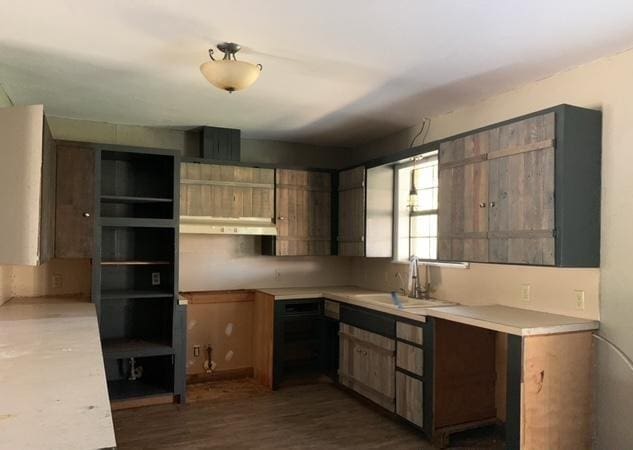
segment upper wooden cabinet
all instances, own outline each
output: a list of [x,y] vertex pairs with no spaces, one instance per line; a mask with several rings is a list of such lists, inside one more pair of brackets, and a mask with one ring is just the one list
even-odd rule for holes
[[277,236],[273,238],[263,238],[263,253],[282,256],[330,255],[332,251],[331,246],[332,223],[331,218],[331,198],[332,192],[331,183],[332,175],[328,172],[322,172],[299,170],[277,169],[275,185],[275,219],[277,227]]
[[91,147],[73,143],[59,142],[57,146],[57,169],[55,247],[55,258],[93,258],[93,240],[95,189],[95,150]]
[[196,163],[181,163],[180,206],[180,217],[246,218],[258,218],[272,220],[274,216],[274,170],[270,169],[225,165],[202,164]]
[[365,256],[365,166],[359,167],[339,172],[338,177],[338,234],[337,238],[338,246],[338,255],[345,256]]
[[47,124],[42,105],[0,108],[0,207],[4,213],[0,215],[0,264],[31,265],[42,264],[54,256],[55,219],[55,144]]
[[378,166],[367,169],[363,166],[339,172],[338,177],[338,255],[345,256],[391,257],[393,244],[392,240],[393,232],[393,194],[394,170],[392,166]]
[[599,267],[600,208],[601,112],[563,105],[552,109],[454,138],[440,144],[439,191],[439,259],[464,261],[582,267]]

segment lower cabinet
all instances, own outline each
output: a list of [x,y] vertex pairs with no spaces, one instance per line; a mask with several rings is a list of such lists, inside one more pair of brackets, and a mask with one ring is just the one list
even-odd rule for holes
[[339,337],[339,382],[371,400],[388,410],[393,412],[395,408],[395,340],[388,338],[341,322]]
[[403,418],[422,428],[424,424],[423,421],[424,417],[423,410],[423,383],[420,379],[414,378],[400,371],[396,371],[396,413]]

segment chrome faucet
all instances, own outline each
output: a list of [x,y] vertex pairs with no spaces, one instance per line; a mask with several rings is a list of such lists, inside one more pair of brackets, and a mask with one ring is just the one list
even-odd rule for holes
[[425,279],[424,288],[421,287],[419,279],[419,261],[417,257],[413,256],[410,260],[410,277],[412,281],[412,288],[409,297],[420,299],[430,299],[430,291],[429,272],[428,265],[422,263],[425,269]]

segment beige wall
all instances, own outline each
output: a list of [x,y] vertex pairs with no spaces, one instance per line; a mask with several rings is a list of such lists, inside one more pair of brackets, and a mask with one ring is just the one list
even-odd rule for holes
[[180,235],[180,291],[243,289],[248,288],[311,286],[350,284],[352,277],[350,259],[341,257],[277,257],[261,256],[260,246],[262,241],[257,237],[241,236]]
[[[49,124],[56,139],[71,140],[109,144],[152,147],[177,150],[186,155],[195,156],[195,149],[184,131],[175,129],[113,124],[107,123],[55,117],[49,117]],[[282,164],[289,166],[320,168],[338,168],[346,166],[349,160],[350,150],[336,147],[326,147],[277,141],[252,139],[241,139],[241,161],[248,163],[261,163]]]
[[[435,278],[440,280],[438,294],[470,300],[502,294],[504,299],[516,298],[518,286],[527,277],[533,279],[531,290],[541,298],[534,307],[551,311],[570,308],[569,292],[581,285],[587,289],[587,316],[599,302],[601,333],[612,340],[629,356],[633,355],[633,260],[633,242],[631,231],[633,224],[633,111],[633,92],[630,85],[633,75],[633,51],[628,51],[556,75],[449,113],[433,118],[428,138],[431,141],[562,103],[600,109],[603,113],[603,164],[601,268],[598,275],[590,270],[503,268],[496,266],[473,266],[473,271],[436,270]],[[596,449],[632,448],[633,443],[633,428],[630,423],[633,400],[633,375],[615,352],[602,343],[596,344],[598,357],[596,392]],[[357,149],[353,154],[356,160],[400,150],[406,147],[416,130],[410,129]],[[358,260],[354,267],[355,278],[362,280],[363,262]],[[387,262],[381,266],[384,273],[393,270]],[[379,273],[382,269],[374,267],[372,262],[371,272]]]

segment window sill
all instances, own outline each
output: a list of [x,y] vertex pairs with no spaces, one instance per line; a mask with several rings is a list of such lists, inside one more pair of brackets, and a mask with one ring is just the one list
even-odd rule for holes
[[[436,261],[424,260],[420,260],[417,262],[421,265],[426,265],[430,267],[455,268],[453,269],[470,269],[470,262],[448,262]],[[410,261],[408,260],[392,260],[393,264],[409,265]]]

